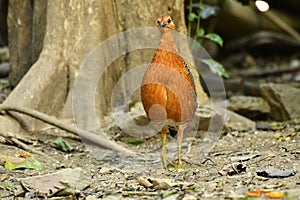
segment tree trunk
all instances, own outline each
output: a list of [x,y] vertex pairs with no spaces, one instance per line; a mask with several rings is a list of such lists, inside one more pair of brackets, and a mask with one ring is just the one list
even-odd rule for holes
[[[42,13],[37,11],[37,7],[33,6],[27,1],[23,1],[22,6],[29,9],[33,9],[33,13],[40,13],[36,16],[43,16],[47,13],[45,36],[41,53],[38,59],[8,97],[3,104],[22,106],[32,108],[50,115],[63,118],[72,118],[74,114],[72,104],[74,95],[73,93],[75,80],[78,77],[93,75],[92,70],[86,74],[80,74],[80,66],[85,63],[90,51],[97,46],[102,44],[110,37],[122,32],[139,28],[154,27],[158,16],[163,13],[167,13],[173,16],[177,30],[186,34],[186,29],[184,19],[184,7],[183,0],[178,0],[168,1],[158,0],[143,1],[137,0],[129,1],[125,0],[119,1],[108,0],[96,1],[89,0],[81,1],[80,0],[70,1],[50,0],[47,4],[47,12]],[[119,57],[106,68],[97,88],[96,103],[96,114],[100,121],[111,112],[111,100],[115,85],[124,73],[137,65],[148,63],[152,60],[154,49],[147,49],[130,52],[126,52]],[[38,27],[32,28],[34,20],[30,20],[24,24],[30,26],[31,33],[26,29],[26,38],[17,36],[21,29],[18,24],[18,20],[13,20],[12,16],[16,15],[13,19],[17,19],[23,16],[22,12],[14,12],[13,6],[20,8],[18,4],[11,0],[11,4],[9,25],[9,32],[16,31],[15,35],[11,35],[10,38],[12,51],[18,51],[19,53],[15,54],[17,61],[11,60],[16,65],[21,66],[20,62],[24,59],[32,59],[32,55],[27,58],[25,46],[37,53],[39,44],[34,41],[33,37],[38,34],[39,38],[42,37],[41,31]],[[13,113],[13,116],[22,119],[22,124],[33,130],[41,127],[42,123],[35,119],[19,114]],[[197,80],[197,86],[201,102],[207,100],[207,97]],[[85,101],[85,97],[90,92],[93,96],[96,91],[79,91],[82,96],[80,100]],[[120,45],[124,43],[128,46],[133,42],[124,38],[114,45]],[[25,39],[29,44],[19,46],[14,44],[12,40],[16,40],[16,44]],[[0,118],[0,127],[7,122],[7,116]],[[5,126],[6,131],[18,131],[14,125],[9,127]],[[102,52],[101,57],[104,54],[109,57],[112,49],[106,52]],[[90,85],[88,81],[79,85]],[[185,43],[184,51],[189,52]],[[34,5],[42,1],[34,0]],[[158,43],[158,41],[153,41],[153,43]],[[105,62],[101,59],[100,63]],[[151,35],[148,36],[155,38]]]
[[[9,45],[8,44],[7,21],[8,4],[8,0],[0,0],[0,32],[0,47],[5,46]],[[1,63],[1,59],[0,61]]]
[[43,43],[45,32],[46,26],[47,0],[26,0],[22,1],[14,0],[9,0],[8,25],[9,34],[8,41],[9,39],[10,59],[11,71],[9,77],[10,84],[14,87],[17,85],[24,75],[29,69],[37,60],[43,47]]

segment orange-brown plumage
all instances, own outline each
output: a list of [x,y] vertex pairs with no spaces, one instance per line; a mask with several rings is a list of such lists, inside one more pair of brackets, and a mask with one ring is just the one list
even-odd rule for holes
[[194,115],[197,106],[195,86],[192,74],[190,73],[189,68],[177,51],[175,43],[174,43],[172,31],[175,27],[173,22],[169,15],[161,15],[157,21],[158,26],[161,33],[161,37],[159,47],[156,51],[150,65],[145,73],[142,84],[141,92],[142,102],[147,115],[152,121],[165,121],[164,125],[161,131],[162,139],[162,151],[161,155],[164,168],[167,168],[167,161],[173,163],[167,159],[165,147],[167,129],[178,131],[177,139],[178,141],[178,162],[176,167],[182,167],[181,156],[181,146],[183,131],[186,126],[191,120]]

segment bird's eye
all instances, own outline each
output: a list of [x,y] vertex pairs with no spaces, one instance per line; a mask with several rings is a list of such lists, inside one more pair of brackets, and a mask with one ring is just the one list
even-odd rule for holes
[[167,22],[170,24],[172,20],[169,18]]
[[157,21],[157,24],[160,24],[160,21]]

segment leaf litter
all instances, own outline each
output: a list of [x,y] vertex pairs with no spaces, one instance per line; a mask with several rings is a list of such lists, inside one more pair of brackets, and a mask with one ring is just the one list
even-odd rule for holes
[[[138,152],[137,156],[126,156],[105,151],[96,159],[89,151],[84,144],[76,140],[66,139],[75,149],[70,152],[59,151],[51,145],[53,139],[40,134],[38,142],[34,144],[36,148],[41,150],[60,162],[55,162],[40,155],[33,153],[34,158],[40,161],[43,166],[42,170],[18,170],[11,171],[5,170],[4,165],[0,166],[0,186],[1,197],[11,197],[15,195],[26,197],[26,195],[36,197],[54,199],[64,195],[79,199],[91,198],[104,199],[131,199],[135,198],[150,199],[165,199],[169,198],[188,199],[233,199],[237,197],[244,198],[249,197],[247,192],[258,190],[270,192],[282,192],[290,197],[295,198],[300,185],[299,167],[299,134],[293,134],[292,140],[274,140],[274,135],[278,130],[259,131],[252,132],[239,132],[235,134],[226,133],[216,142],[209,155],[215,162],[206,162],[201,164],[200,149],[205,141],[201,136],[197,136],[183,150],[186,162],[182,171],[167,171],[162,168],[160,161],[160,147],[161,141],[159,135],[146,139],[143,143],[129,146],[132,150]],[[286,169],[284,173],[293,171],[293,175],[282,178],[282,176],[273,177],[265,176],[258,176],[257,171],[265,171],[269,166],[279,170]],[[16,147],[5,144],[0,144],[0,155],[12,157],[21,151]],[[124,144],[132,138],[121,134],[117,139]],[[172,160],[176,160],[176,149],[171,148],[169,153]],[[176,141],[169,138],[169,143],[174,143],[176,148]],[[219,173],[223,168],[224,174]],[[281,133],[286,133],[284,128]],[[262,196],[267,194],[262,192]]]

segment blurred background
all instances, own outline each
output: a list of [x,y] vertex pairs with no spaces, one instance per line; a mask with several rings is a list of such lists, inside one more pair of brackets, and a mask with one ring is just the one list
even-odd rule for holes
[[[228,98],[235,96],[267,97],[269,93],[262,90],[262,84],[269,83],[283,84],[287,87],[300,88],[300,38],[299,34],[300,26],[300,0],[294,0],[267,0],[263,1],[257,0],[184,0],[184,11],[187,34],[203,45],[210,55],[222,65],[228,74],[228,78],[224,78],[225,85]],[[39,57],[42,50],[46,27],[47,5],[44,1],[37,1],[31,0],[19,2],[11,0],[0,0],[0,76],[1,80],[0,93],[1,103]],[[221,37],[224,43],[222,46],[215,42],[202,36],[207,33],[215,33]],[[263,119],[271,118],[279,120],[291,118],[291,116],[281,118],[268,113],[263,115]],[[205,90],[207,84],[213,84],[214,80],[210,80],[205,83],[201,83]],[[200,62],[196,56],[195,63]],[[294,102],[289,102],[285,104],[294,104]],[[22,17],[22,26],[19,21]],[[253,114],[242,113],[248,116]],[[281,87],[280,90],[287,91]]]

